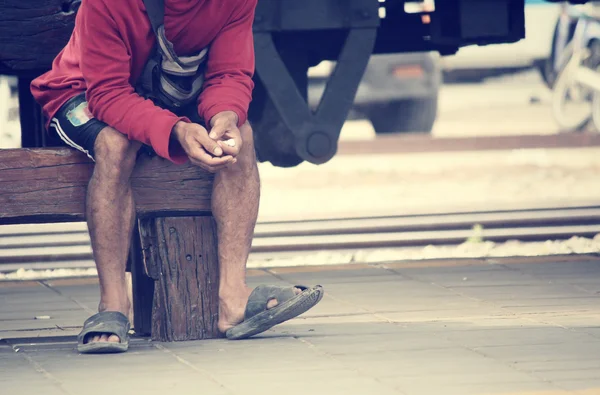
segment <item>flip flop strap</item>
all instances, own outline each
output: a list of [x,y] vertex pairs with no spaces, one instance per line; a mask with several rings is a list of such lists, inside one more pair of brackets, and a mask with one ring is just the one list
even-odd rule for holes
[[280,286],[260,285],[253,290],[249,298],[245,312],[245,320],[246,320],[262,312],[267,310],[267,305],[270,300],[275,299],[278,301],[278,305],[296,296],[294,289],[294,286],[290,286],[284,287]]
[[113,334],[119,337],[121,344],[127,338],[130,327],[129,319],[123,314],[119,312],[100,312],[92,316],[85,321],[82,331],[78,336],[78,342],[82,344],[86,336],[91,333],[104,333]]

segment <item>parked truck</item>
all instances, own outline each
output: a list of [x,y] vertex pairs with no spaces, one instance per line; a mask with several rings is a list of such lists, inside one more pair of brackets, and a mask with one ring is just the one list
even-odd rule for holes
[[[442,56],[455,53],[462,46],[516,42],[525,36],[524,0],[439,0],[435,1],[379,0],[259,0],[254,25],[256,68],[254,97],[248,117],[253,124],[258,159],[283,167],[294,166],[304,161],[316,164],[325,163],[335,155],[340,131],[355,102],[356,95],[372,55],[429,52],[436,52]],[[21,104],[22,145],[26,147],[47,145],[39,111],[33,111],[29,88],[30,80],[48,69],[54,57],[67,42],[72,30],[75,15],[82,0],[2,0],[0,4],[0,74],[10,74],[19,76],[19,100]],[[335,62],[319,103],[312,109],[308,102],[308,69],[326,60]],[[406,109],[398,107],[396,111],[399,118]],[[586,0],[572,0],[571,3],[584,3]]]

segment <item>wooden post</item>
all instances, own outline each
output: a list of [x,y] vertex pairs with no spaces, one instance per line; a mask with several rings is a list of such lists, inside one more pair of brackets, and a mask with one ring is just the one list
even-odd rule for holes
[[147,275],[144,266],[139,229],[137,225],[134,228],[129,259],[129,264],[132,277],[133,295],[133,304],[134,320],[133,325],[136,335],[141,336],[150,336],[152,328],[152,313],[154,289],[154,280]]
[[152,316],[152,339],[159,341],[174,341],[208,339],[222,337],[217,328],[218,312],[219,269],[218,262],[216,225],[212,216],[198,216],[194,217],[173,217],[149,219],[139,222],[144,260],[148,274],[155,279],[154,300]]

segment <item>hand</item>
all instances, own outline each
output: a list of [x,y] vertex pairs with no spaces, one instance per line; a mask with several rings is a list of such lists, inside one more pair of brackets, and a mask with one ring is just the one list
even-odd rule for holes
[[206,129],[198,124],[184,122],[180,120],[173,129],[173,133],[175,137],[181,145],[192,163],[210,172],[215,172],[224,168],[231,164],[235,163],[236,159],[230,155],[224,155],[224,151],[215,141],[208,137],[208,133]]
[[218,146],[222,148],[225,154],[235,157],[239,154],[243,144],[240,131],[237,125],[238,121],[238,117],[236,113],[232,111],[226,111],[216,114],[210,121],[211,128],[209,136],[211,139],[217,142]]

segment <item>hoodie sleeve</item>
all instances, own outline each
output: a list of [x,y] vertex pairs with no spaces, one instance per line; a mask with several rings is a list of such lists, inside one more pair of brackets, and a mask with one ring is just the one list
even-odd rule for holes
[[240,127],[246,120],[252,92],[254,85],[252,80],[255,66],[254,47],[252,27],[257,0],[244,0],[242,5],[229,22],[219,33],[210,46],[204,88],[199,98],[198,112],[207,124],[218,113],[224,111],[234,111],[238,116]]
[[81,70],[87,86],[86,95],[90,110],[95,117],[126,135],[130,139],[152,146],[158,155],[175,163],[185,163],[187,157],[179,144],[169,144],[173,127],[179,121],[190,121],[186,118],[179,117],[167,110],[155,106],[153,102],[138,95],[130,83],[131,58],[125,40],[121,35],[116,24],[103,0],[85,0],[80,10],[80,21],[84,38],[79,44],[81,53]]

